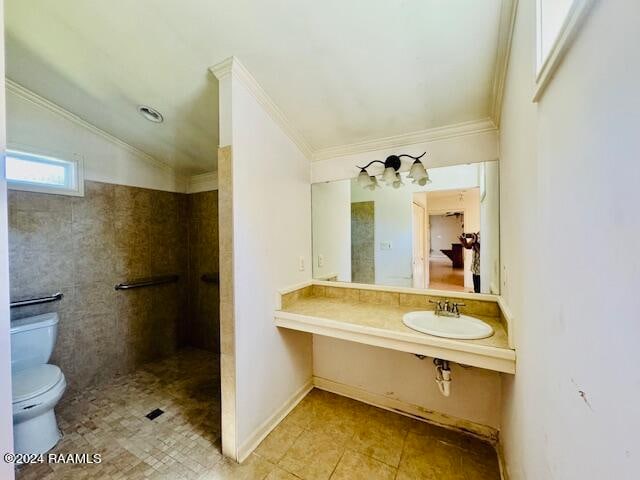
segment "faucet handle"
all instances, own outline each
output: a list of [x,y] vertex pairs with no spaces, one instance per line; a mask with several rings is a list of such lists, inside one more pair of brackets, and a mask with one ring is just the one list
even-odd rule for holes
[[449,309],[449,303],[448,301],[444,302],[441,300],[429,300],[429,303],[433,303],[436,307],[435,309],[436,313],[436,315],[441,315]]
[[452,305],[451,311],[457,316],[461,315],[460,314],[459,307],[462,306],[467,306],[463,303],[461,303],[453,302]]
[[429,299],[429,303],[434,304],[436,313],[443,311],[443,308],[444,306],[442,302],[438,300],[439,301],[436,301]]

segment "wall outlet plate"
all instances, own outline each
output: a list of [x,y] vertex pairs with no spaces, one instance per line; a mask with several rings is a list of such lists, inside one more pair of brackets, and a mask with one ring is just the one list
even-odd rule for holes
[[507,286],[507,269],[506,265],[503,265],[502,269],[501,282],[503,290],[503,295],[506,290]]
[[381,241],[380,244],[380,249],[383,250],[392,250],[392,242],[390,241]]

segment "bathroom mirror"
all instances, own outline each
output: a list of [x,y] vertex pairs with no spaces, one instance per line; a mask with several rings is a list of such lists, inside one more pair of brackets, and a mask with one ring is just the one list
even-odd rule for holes
[[495,294],[499,294],[499,180],[498,161],[427,169],[431,182],[421,187],[403,176],[403,186],[396,188],[381,183],[380,188],[373,190],[362,187],[353,179],[312,184],[313,277],[321,280]]

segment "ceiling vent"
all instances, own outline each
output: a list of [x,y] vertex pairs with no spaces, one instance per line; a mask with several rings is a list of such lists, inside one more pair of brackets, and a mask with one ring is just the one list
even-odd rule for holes
[[162,123],[164,119],[161,113],[154,109],[148,106],[140,105],[138,108],[138,112],[146,119],[152,122],[157,123]]

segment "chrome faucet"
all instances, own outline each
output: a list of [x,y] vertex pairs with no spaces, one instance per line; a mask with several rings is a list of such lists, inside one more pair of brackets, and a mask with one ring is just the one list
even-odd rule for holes
[[445,301],[437,301],[429,300],[429,302],[435,304],[435,315],[440,316],[456,317],[460,317],[459,307],[466,305],[463,303],[453,302],[448,299],[443,300]]

